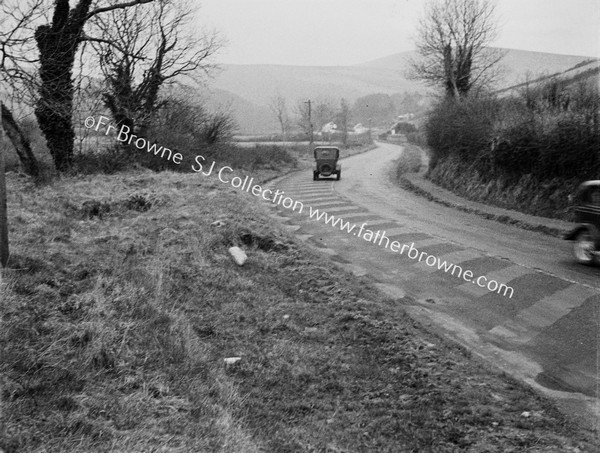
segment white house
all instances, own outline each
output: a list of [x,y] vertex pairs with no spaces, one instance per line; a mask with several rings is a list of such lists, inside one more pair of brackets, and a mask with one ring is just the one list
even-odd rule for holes
[[322,126],[321,131],[323,133],[331,133],[336,131],[337,130],[337,126],[335,123],[331,122],[330,122]]
[[368,132],[369,129],[363,126],[362,123],[357,123],[353,128],[353,132],[356,134],[360,134]]

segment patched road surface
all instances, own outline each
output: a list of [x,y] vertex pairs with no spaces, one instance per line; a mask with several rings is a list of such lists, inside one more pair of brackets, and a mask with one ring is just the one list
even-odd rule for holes
[[[300,239],[310,242],[357,275],[368,275],[378,281],[378,286],[399,301],[408,312],[465,345],[480,356],[555,398],[561,406],[587,424],[595,425],[600,417],[599,391],[600,291],[600,269],[581,266],[573,262],[567,241],[488,220],[436,204],[402,189],[391,180],[395,162],[401,155],[402,147],[391,144],[379,144],[377,149],[342,160],[342,180],[312,180],[312,169],[297,172],[271,182],[270,189],[283,191],[295,203],[296,211],[277,205],[274,217],[288,225]],[[433,255],[437,261],[456,265],[473,273],[473,279],[453,275],[424,260]],[[408,256],[408,248],[401,254],[384,246],[392,241],[410,246],[424,253],[421,262]],[[479,283],[494,281],[512,288],[512,297],[502,289],[499,294],[476,284],[477,277],[484,277]],[[312,209],[334,217],[329,223],[309,217]],[[370,238],[368,231],[380,234],[376,240]],[[330,224],[338,218],[342,218],[335,227]],[[341,220],[348,223],[341,231]]]

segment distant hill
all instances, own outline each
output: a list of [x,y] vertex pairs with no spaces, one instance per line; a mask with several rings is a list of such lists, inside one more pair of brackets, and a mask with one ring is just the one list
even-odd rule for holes
[[401,67],[393,68],[374,68],[358,66],[347,66],[329,67],[261,65],[225,65],[212,83],[214,87],[234,93],[256,103],[266,104],[269,98],[278,92],[290,99],[299,99],[323,97],[355,99],[361,96],[378,92],[389,93],[418,90],[423,90],[422,86],[414,81],[410,81],[405,78]]
[[[494,48],[505,53],[504,57],[500,63],[504,70],[504,77],[501,82],[501,86],[505,86],[512,85],[519,82],[529,73],[535,76],[545,73],[552,73],[561,72],[576,65],[584,60],[588,60],[592,57],[567,55],[499,48]],[[394,54],[357,65],[366,68],[389,69],[395,69],[404,73],[408,67],[408,60],[418,58],[415,51]]]
[[514,95],[527,86],[531,88],[552,80],[560,81],[563,87],[567,87],[581,81],[586,81],[586,83],[594,83],[597,87],[600,83],[600,59],[590,59],[579,63],[574,66],[563,71],[552,72],[536,77],[531,77],[524,81],[520,81],[514,85],[501,89],[496,92],[501,96],[505,96]]
[[236,94],[230,91],[215,88],[211,88],[203,91],[201,95],[205,107],[210,111],[219,111],[230,112],[234,117],[239,128],[239,133],[266,133],[278,131],[279,125],[268,106],[262,103],[255,103]]
[[[220,71],[210,83],[211,90],[204,94],[210,105],[229,104],[242,133],[264,133],[277,131],[277,124],[268,107],[269,99],[279,93],[287,99],[290,109],[302,99],[330,99],[336,103],[343,97],[352,104],[357,98],[371,94],[382,93],[391,95],[406,92],[423,94],[429,92],[430,88],[406,77],[409,59],[416,56],[416,52],[404,52],[350,66],[296,66],[274,65],[223,65]],[[504,76],[499,88],[511,86],[526,80],[527,74],[531,79],[541,75],[563,72],[590,57],[543,53],[509,49],[501,49],[507,51],[502,63],[504,70]]]

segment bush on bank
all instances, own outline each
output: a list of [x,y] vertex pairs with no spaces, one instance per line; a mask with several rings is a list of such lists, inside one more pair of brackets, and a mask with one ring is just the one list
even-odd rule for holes
[[[205,114],[199,107],[177,102],[173,105],[168,104],[160,110],[152,123],[143,134],[137,131],[124,131],[122,136],[116,133],[116,140],[111,137],[105,137],[105,130],[99,130],[105,141],[103,146],[76,155],[73,172],[87,174],[103,173],[110,174],[137,167],[142,167],[157,171],[171,170],[181,172],[191,172],[196,156],[201,155],[207,160],[217,160],[223,163],[250,170],[295,165],[296,161],[291,147],[256,145],[252,147],[238,147],[228,142],[235,127],[231,117],[223,113]],[[177,152],[181,155],[181,159],[172,159]],[[141,145],[138,149],[135,145],[138,137]],[[133,140],[127,139],[134,136]]]
[[458,100],[443,99],[431,111],[425,127],[425,135],[433,156],[428,177],[437,183],[470,198],[549,217],[567,218],[567,196],[584,180],[598,178],[600,171],[600,135],[598,125],[598,114],[600,106],[600,95],[597,86],[588,81],[579,81],[570,85],[554,80],[535,88],[525,88],[516,96],[504,98],[484,96]]
[[[202,156],[208,161],[215,160],[222,164],[245,170],[254,170],[285,171],[298,166],[300,160],[312,159],[307,143],[273,145],[256,143],[237,144],[231,141],[236,126],[231,116],[224,112],[207,113],[201,107],[182,100],[171,99],[158,111],[150,124],[142,131],[118,128],[106,115],[100,124],[100,115],[92,117],[95,121],[91,127],[87,126],[81,132],[85,142],[85,135],[89,135],[86,149],[75,156],[75,164],[73,172],[86,174],[103,173],[109,174],[139,166],[156,171],[171,170],[181,172],[190,172],[197,156]],[[352,154],[359,150],[363,150],[373,142],[369,133],[348,135],[345,145],[341,145],[342,133],[314,138],[329,144],[335,144],[341,147],[346,154]],[[107,135],[108,123],[114,128],[111,134]],[[182,156],[178,159],[170,158],[176,153]]]

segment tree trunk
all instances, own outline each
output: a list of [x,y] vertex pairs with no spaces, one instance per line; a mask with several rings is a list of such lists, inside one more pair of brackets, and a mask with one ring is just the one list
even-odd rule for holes
[[133,87],[132,72],[132,65],[128,58],[124,58],[116,64],[106,63],[111,66],[108,74],[105,73],[105,78],[108,86],[106,92],[102,94],[104,104],[110,111],[113,118],[116,122],[117,127],[126,126],[130,131],[134,130],[134,110],[138,105],[138,101]]
[[75,57],[91,2],[93,0],[80,0],[74,8],[70,9],[68,0],[55,0],[54,12],[51,25],[43,25],[38,27],[35,32],[35,38],[40,55],[40,66],[39,73],[41,81],[40,96],[35,112],[40,127],[46,139],[57,170],[64,171],[71,167],[73,160],[75,131],[72,124],[73,104],[73,92],[72,73]]
[[74,62],[74,53],[71,47],[76,47],[75,43],[67,39],[61,42],[61,33],[57,33],[47,26],[36,29],[36,38],[40,54],[40,76],[41,80],[40,95],[35,111],[39,126],[45,137],[56,168],[60,171],[65,171],[71,166],[73,157],[75,135],[72,123],[73,101],[72,70]]
[[285,137],[285,122],[283,118],[284,117],[280,117],[279,119],[282,135],[282,137]]
[[19,157],[24,169],[25,173],[36,178],[39,177],[39,166],[31,148],[29,141],[25,136],[14,119],[10,110],[2,103],[0,103],[1,117],[1,122],[4,130],[11,141]]
[[[8,228],[7,213],[7,196],[5,174],[5,161],[3,148],[0,146],[0,265],[5,268],[8,262],[9,254]],[[3,130],[0,126],[0,142],[3,137]]]

